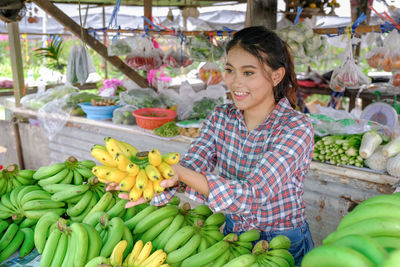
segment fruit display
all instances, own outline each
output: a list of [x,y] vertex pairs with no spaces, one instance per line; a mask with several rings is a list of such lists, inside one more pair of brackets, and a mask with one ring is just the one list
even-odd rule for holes
[[327,236],[323,241],[323,245],[315,248],[305,255],[302,261],[301,267],[326,266],[366,266],[397,266],[389,264],[396,256],[391,254],[400,249],[400,228],[398,212],[400,201],[400,193],[388,195],[380,195],[372,197],[362,202],[354,209],[343,217],[336,230]]
[[90,102],[92,106],[107,106],[118,105],[116,101],[111,99],[101,99],[99,100],[91,99]]
[[97,165],[92,168],[92,172],[101,182],[108,183],[118,183],[120,190],[129,192],[129,199],[134,202],[143,196],[148,201],[152,199],[154,193],[159,194],[165,189],[159,185],[163,179],[170,179],[174,177],[174,172],[170,165],[178,163],[180,158],[178,153],[167,153],[163,155],[156,149],[153,149],[148,152],[140,152],[130,144],[123,142],[111,137],[105,137],[105,146],[100,145],[96,145],[91,149],[91,153],[96,160],[105,165]]
[[199,73],[200,79],[208,85],[215,85],[220,83],[223,79],[222,74],[218,67],[215,63],[211,62],[207,62],[206,64],[199,69]]
[[33,250],[34,246],[34,234],[32,228],[21,228],[18,224],[14,223],[10,223],[10,224],[6,221],[0,220],[0,263],[7,259],[9,257],[15,252],[19,249],[19,256],[22,258],[29,254]]
[[28,170],[30,169],[23,170],[19,170],[18,166],[16,164],[12,164],[12,165],[7,166],[3,169],[0,172],[0,196],[11,191],[13,188],[24,185],[31,185],[36,183],[36,182],[33,178],[33,176],[35,172],[35,170]]

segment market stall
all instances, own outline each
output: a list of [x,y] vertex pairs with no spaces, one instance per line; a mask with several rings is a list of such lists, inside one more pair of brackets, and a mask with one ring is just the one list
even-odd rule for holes
[[[240,234],[221,234],[226,219],[223,212],[214,212],[206,205],[198,205],[179,192],[168,205],[157,207],[146,203],[125,209],[128,199],[119,198],[117,193],[126,193],[131,202],[143,197],[148,201],[157,193],[163,192],[160,182],[174,176],[171,166],[179,162],[201,127],[203,119],[219,104],[228,101],[219,66],[211,59],[197,71],[203,87],[198,91],[188,83],[182,83],[176,88],[151,88],[139,71],[148,74],[163,62],[182,69],[193,63],[189,53],[200,55],[204,50],[221,48],[225,37],[229,37],[234,31],[186,32],[129,29],[124,32],[135,36],[131,39],[120,36],[124,29],[83,29],[47,0],[34,0],[38,5],[57,18],[84,42],[93,48],[140,86],[149,88],[131,88],[118,79],[105,80],[98,94],[82,92],[75,85],[85,83],[90,66],[84,44],[71,48],[67,79],[70,83],[25,96],[20,101],[17,88],[15,102],[9,101],[6,106],[12,122],[0,122],[0,139],[6,141],[8,151],[6,162],[14,161],[20,164],[7,164],[0,175],[0,261],[10,265],[29,264],[40,266],[136,266],[295,266],[290,239],[281,234],[268,242],[260,239],[259,230],[252,229]],[[305,176],[304,191],[307,218],[316,248],[307,254],[301,266],[353,266],[396,266],[399,248],[399,194],[394,192],[399,186],[400,140],[397,136],[397,106],[395,98],[393,105],[377,103],[382,110],[371,109],[360,118],[355,118],[349,112],[328,107],[318,107],[317,113],[307,115],[313,126],[315,134],[313,160]],[[356,32],[387,31],[383,26],[356,26],[332,29],[313,29],[307,20],[280,30],[281,38],[296,48],[294,53],[295,59],[310,62],[324,52],[325,42],[319,33],[346,34],[350,37],[345,50],[347,60],[333,71],[329,85],[325,87],[300,87],[304,95],[313,93],[332,94],[331,103],[344,96],[350,98],[349,110],[356,106],[356,97],[364,100],[362,110],[375,98],[390,99],[397,95],[395,78],[383,86],[368,86],[353,57],[351,35]],[[179,41],[171,53],[164,55],[152,37],[172,35]],[[211,46],[187,51],[181,48],[187,37],[192,35],[211,41]],[[95,38],[95,33],[115,33],[116,39],[107,47]],[[390,59],[394,78],[400,68],[394,64],[395,53],[383,56],[377,48],[372,55]],[[104,188],[110,183],[118,184],[118,189],[109,191]],[[390,36],[396,32],[394,22]],[[336,1],[331,1],[332,12]],[[308,12],[317,7],[309,6]],[[337,259],[337,252],[344,256]]]

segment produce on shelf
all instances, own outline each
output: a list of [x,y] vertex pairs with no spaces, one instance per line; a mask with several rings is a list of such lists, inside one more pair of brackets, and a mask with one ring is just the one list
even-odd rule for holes
[[134,116],[133,115],[133,111],[137,110],[136,109],[134,106],[130,105],[125,105],[121,107],[116,109],[113,111],[113,115],[112,122],[118,124],[130,125],[134,125],[136,124],[136,120]]
[[372,154],[372,155],[367,158],[364,162],[366,166],[373,170],[380,171],[385,171],[387,166],[387,162],[388,158],[383,155],[382,150],[383,146],[379,146]]
[[10,192],[15,188],[22,185],[31,185],[36,183],[36,180],[32,179],[35,172],[35,170],[28,170],[30,169],[23,170],[19,170],[18,166],[16,164],[12,164],[7,166],[3,169],[0,172],[0,196],[8,192]]
[[364,134],[362,138],[360,147],[359,152],[361,157],[365,159],[371,156],[372,154],[379,146],[383,141],[383,140],[380,134],[376,131],[372,130],[365,133]]
[[392,251],[400,249],[400,225],[399,221],[400,193],[394,194],[380,195],[372,197],[362,202],[353,210],[344,216],[338,226],[337,230],[328,235],[323,241],[323,245],[315,248],[304,256],[301,267],[326,266],[387,266],[394,259],[391,255]]
[[0,263],[4,261],[19,249],[19,254],[22,259],[24,257],[31,252],[34,247],[33,234],[32,229],[28,228],[22,228],[16,223],[10,223],[10,224],[6,221],[0,220],[0,236],[1,234],[0,243]]
[[179,163],[179,153],[167,153],[163,155],[156,149],[147,152],[139,152],[131,145],[111,137],[105,137],[105,147],[101,145],[96,145],[92,148],[91,153],[96,159],[105,165],[94,166],[92,170],[93,174],[97,176],[101,182],[108,183],[118,183],[120,190],[129,192],[129,200],[136,201],[142,196],[147,200],[151,200],[154,193],[160,194],[164,189],[159,183],[164,179],[170,179],[174,177],[174,172],[170,165]]
[[173,137],[179,135],[179,130],[178,126],[176,126],[175,122],[171,121],[173,122],[168,122],[159,127],[154,129],[154,134],[164,137]]
[[212,113],[213,109],[218,105],[223,104],[224,101],[222,97],[215,99],[207,97],[204,97],[199,100],[194,102],[192,110],[188,118],[189,119],[205,119],[208,115]]
[[90,103],[91,103],[92,106],[105,106],[118,105],[116,101],[111,99],[103,99],[97,100],[91,99]]
[[359,167],[363,167],[364,163],[364,159],[359,155],[359,150],[361,143],[362,135],[329,135],[331,136],[326,136],[315,142],[313,156],[313,160],[318,160],[324,162],[328,162],[334,165],[353,165]]
[[396,31],[391,31],[383,41],[383,46],[374,48],[369,52],[365,55],[365,57],[370,67],[375,68],[379,70],[383,69],[385,71],[395,71],[400,70],[400,50],[398,45],[400,42],[400,34]]

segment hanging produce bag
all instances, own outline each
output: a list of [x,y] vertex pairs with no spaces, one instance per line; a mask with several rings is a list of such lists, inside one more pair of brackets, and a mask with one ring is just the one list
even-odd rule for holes
[[208,85],[215,85],[220,83],[223,79],[222,74],[217,65],[213,62],[208,62],[202,66],[199,70],[199,73],[200,79]]
[[400,70],[400,33],[394,29],[383,41],[383,46],[374,48],[370,52],[366,53],[365,57],[370,67],[380,70],[389,71],[387,72],[393,71]]
[[122,56],[127,55],[132,52],[132,48],[130,44],[130,38],[124,38],[117,34],[110,40],[109,40],[107,49],[108,53],[108,56]]
[[73,45],[70,52],[67,66],[66,83],[73,84],[79,83],[78,82],[82,85],[85,83],[90,73],[94,72],[96,71],[92,60],[84,45],[82,44],[77,46]]
[[355,62],[352,51],[352,44],[354,41],[353,39],[349,39],[344,53],[344,57],[342,61],[342,65],[337,68],[333,71],[330,83],[330,87],[333,91],[338,92],[342,92],[348,87],[360,87],[361,85],[369,83],[369,81],[360,68]]
[[132,48],[132,52],[126,56],[125,61],[127,65],[136,70],[141,70],[148,71],[152,69],[156,69],[160,68],[163,62],[162,62],[164,55],[161,49],[155,47],[150,37],[145,36],[143,37],[138,37],[132,40],[130,44]]
[[169,48],[163,59],[164,63],[171,67],[175,68],[186,67],[192,64],[194,62],[193,61],[190,57],[189,52],[186,47],[185,41],[185,37],[183,36],[179,36],[181,37],[175,38],[170,40],[169,44]]

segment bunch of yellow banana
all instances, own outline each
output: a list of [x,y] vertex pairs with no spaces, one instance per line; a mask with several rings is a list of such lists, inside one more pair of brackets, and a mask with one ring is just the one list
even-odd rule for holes
[[140,152],[130,144],[123,142],[111,137],[105,137],[105,146],[96,144],[91,150],[93,157],[103,164],[92,167],[93,174],[97,176],[101,182],[108,183],[118,183],[121,191],[125,191],[129,192],[129,199],[134,202],[143,196],[147,200],[151,200],[154,194],[159,194],[165,189],[160,186],[160,182],[165,179],[170,179],[174,177],[174,172],[170,165],[177,164],[180,159],[179,153],[167,153],[163,155],[156,148],[148,152]]

